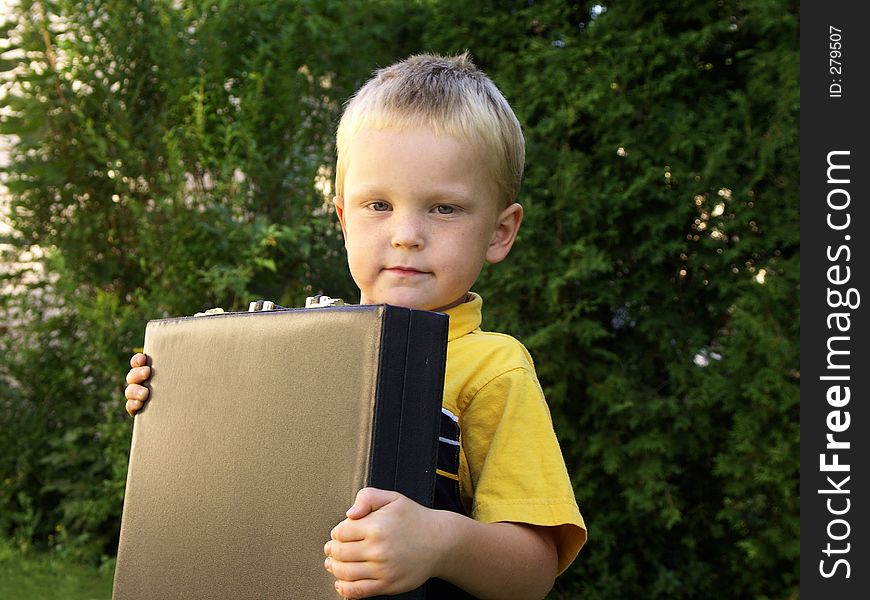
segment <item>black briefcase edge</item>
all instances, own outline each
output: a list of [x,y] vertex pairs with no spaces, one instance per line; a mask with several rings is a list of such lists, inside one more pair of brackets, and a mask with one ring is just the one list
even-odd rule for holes
[[[377,383],[369,482],[372,487],[397,491],[425,507],[433,507],[444,376],[449,318],[444,314],[387,306],[384,314],[379,371],[382,375]],[[393,597],[402,600],[425,600],[426,585]],[[381,401],[400,397],[400,402]],[[412,377],[408,373],[420,373]]]

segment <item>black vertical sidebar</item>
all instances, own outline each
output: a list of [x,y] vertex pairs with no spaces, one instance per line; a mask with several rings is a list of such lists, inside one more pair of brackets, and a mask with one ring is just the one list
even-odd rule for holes
[[868,233],[870,210],[867,125],[870,102],[867,91],[870,27],[863,15],[864,2],[801,2],[800,65],[801,104],[800,129],[801,288],[801,558],[801,595],[805,598],[853,599],[866,598],[870,583],[870,532],[868,528],[868,482],[870,373],[868,354],[868,312],[870,308]]

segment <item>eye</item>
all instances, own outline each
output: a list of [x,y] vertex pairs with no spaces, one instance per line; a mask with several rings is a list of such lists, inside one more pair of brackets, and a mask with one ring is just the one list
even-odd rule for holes
[[374,201],[370,203],[369,202],[368,206],[371,210],[379,212],[388,211],[390,207],[386,202],[382,201]]
[[447,205],[438,205],[435,209],[436,213],[442,215],[449,215],[454,213],[454,207]]

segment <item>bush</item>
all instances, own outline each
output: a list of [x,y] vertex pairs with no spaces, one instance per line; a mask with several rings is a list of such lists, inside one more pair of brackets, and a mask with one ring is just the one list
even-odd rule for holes
[[8,37],[35,62],[22,63],[1,130],[20,137],[4,176],[10,191],[15,249],[43,248],[45,273],[24,308],[6,292],[6,321],[20,321],[2,340],[0,428],[21,433],[0,441],[0,532],[86,558],[114,551],[130,428],[121,411],[121,377],[148,318],[195,312],[209,306],[240,307],[256,296],[294,305],[315,291],[354,298],[327,192],[332,175],[332,133],[342,102],[376,68],[421,49],[451,53],[468,49],[506,94],[527,132],[528,164],[520,200],[527,210],[523,230],[509,260],[485,271],[477,287],[488,304],[485,327],[511,332],[525,342],[534,356],[590,532],[588,545],[554,590],[554,597],[790,597],[798,582],[798,172],[798,4],[758,0],[713,3],[682,0],[661,8],[639,1],[604,4],[466,1],[374,2],[361,7],[338,2],[189,2],[182,9],[169,2],[23,2]]

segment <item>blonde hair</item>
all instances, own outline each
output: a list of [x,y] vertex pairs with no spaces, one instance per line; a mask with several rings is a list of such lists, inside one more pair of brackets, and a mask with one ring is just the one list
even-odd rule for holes
[[338,127],[336,139],[337,152],[336,193],[341,196],[348,166],[350,141],[355,134],[365,128],[403,130],[422,126],[429,128],[437,135],[445,134],[480,145],[506,206],[514,201],[518,194],[524,166],[525,146],[521,127],[510,105],[492,81],[472,63],[470,55],[466,52],[458,56],[416,55],[375,72],[372,78],[362,86],[348,102]]

